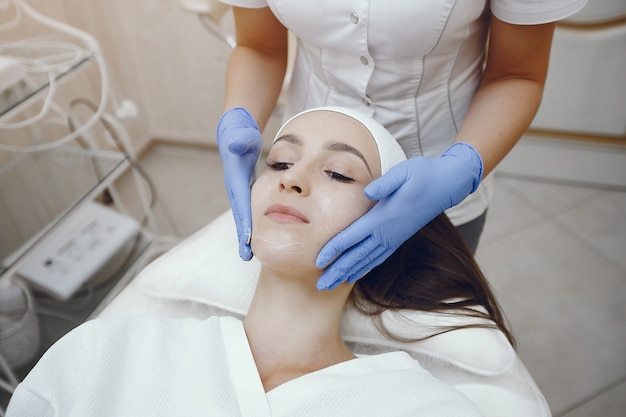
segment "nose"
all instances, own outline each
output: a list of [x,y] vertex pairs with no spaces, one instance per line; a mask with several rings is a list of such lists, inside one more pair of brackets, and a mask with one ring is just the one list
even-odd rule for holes
[[294,165],[293,167],[287,170],[283,171],[280,181],[279,185],[280,191],[284,191],[295,192],[303,196],[308,195],[309,191],[309,186],[307,176],[308,174],[304,170],[299,168]]

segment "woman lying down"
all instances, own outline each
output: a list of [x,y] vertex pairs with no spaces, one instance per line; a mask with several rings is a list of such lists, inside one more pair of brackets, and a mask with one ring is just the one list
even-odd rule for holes
[[75,329],[51,347],[16,390],[9,405],[7,417],[50,416],[189,416],[480,416],[477,407],[457,390],[433,377],[404,351],[356,357],[340,337],[340,321],[347,302],[369,314],[379,314],[386,309],[408,309],[428,311],[465,310],[465,314],[483,315],[510,337],[488,285],[460,237],[445,215],[441,215],[405,243],[390,258],[355,283],[344,283],[329,291],[318,291],[315,284],[322,271],[315,267],[315,257],[326,242],[374,206],[362,189],[406,157],[397,143],[375,120],[343,108],[319,108],[300,113],[288,121],[281,129],[269,153],[266,165],[251,189],[253,228],[251,248],[263,267],[248,314],[243,321],[228,317],[212,317],[203,321],[195,319],[167,319],[138,316],[92,320]]

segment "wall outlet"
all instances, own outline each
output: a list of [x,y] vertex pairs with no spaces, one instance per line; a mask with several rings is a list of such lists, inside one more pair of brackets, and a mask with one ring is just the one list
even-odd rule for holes
[[125,257],[128,251],[128,243],[134,239],[139,230],[139,226],[135,220],[103,205],[91,201],[82,205],[66,220],[49,234],[33,253],[29,254],[17,271],[18,275],[35,288],[47,292],[56,298],[64,301],[69,299],[82,285],[96,276],[101,269],[111,270],[108,265],[119,261],[120,256]]

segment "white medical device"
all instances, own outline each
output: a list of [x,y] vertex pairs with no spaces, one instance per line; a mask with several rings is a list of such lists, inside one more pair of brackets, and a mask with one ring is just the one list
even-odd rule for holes
[[114,273],[122,265],[133,245],[132,244],[139,230],[139,225],[135,220],[110,208],[90,201],[80,207],[57,228],[44,238],[43,242],[24,262],[17,270],[18,275],[36,289],[44,291],[61,300],[67,300],[79,290],[82,285],[91,280],[97,280]]

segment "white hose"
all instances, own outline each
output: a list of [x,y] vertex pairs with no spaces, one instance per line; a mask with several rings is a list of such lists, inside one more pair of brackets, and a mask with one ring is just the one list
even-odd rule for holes
[[[84,124],[69,134],[50,143],[35,145],[17,146],[4,144],[0,144],[0,150],[12,152],[34,152],[50,150],[63,145],[75,139],[89,129],[100,120],[109,98],[110,88],[108,73],[99,45],[95,39],[89,34],[85,32],[66,24],[62,23],[43,15],[32,8],[22,0],[12,0],[14,3],[18,12],[21,10],[42,24],[82,40],[97,63],[99,67],[101,78],[101,96],[97,111]],[[53,97],[55,83],[50,79],[55,77],[49,74],[49,90],[41,112],[34,117],[17,123],[8,123],[0,122],[0,129],[16,129],[33,123],[43,119],[49,110]],[[17,45],[25,45],[18,41]],[[65,48],[72,49],[67,44]],[[43,67],[45,63],[39,62]]]

